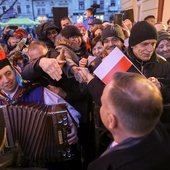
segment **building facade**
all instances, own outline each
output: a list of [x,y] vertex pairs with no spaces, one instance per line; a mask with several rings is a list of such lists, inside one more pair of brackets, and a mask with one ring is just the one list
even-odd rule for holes
[[84,13],[87,8],[94,7],[96,17],[101,19],[102,21],[107,20],[107,21],[112,20],[114,13],[116,13],[120,12],[121,8],[121,0],[85,0],[87,1],[81,0],[30,0],[21,0],[23,1],[15,0],[0,0],[0,12],[1,16],[4,13],[10,8],[12,13],[15,13],[15,15],[10,16],[9,12],[1,17],[1,22],[9,20],[9,18],[13,17],[24,18],[22,17],[27,17],[33,20],[38,20],[36,19],[43,20],[53,19],[53,14],[52,9],[55,7],[67,7],[68,9],[68,15],[70,19],[71,19],[73,23],[79,22],[83,22],[84,18]]
[[135,21],[139,21],[144,19],[147,15],[154,15],[158,23],[159,22],[164,22],[162,23],[166,24],[167,20],[170,19],[169,6],[170,8],[170,1],[168,0],[122,0],[122,10],[133,9],[134,11],[134,15]]

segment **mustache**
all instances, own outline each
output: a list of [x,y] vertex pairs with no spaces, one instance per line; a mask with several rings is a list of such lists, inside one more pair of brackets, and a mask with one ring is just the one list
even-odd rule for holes
[[116,47],[118,46],[113,45],[115,46],[109,46],[106,48],[104,49],[108,50],[112,50]]

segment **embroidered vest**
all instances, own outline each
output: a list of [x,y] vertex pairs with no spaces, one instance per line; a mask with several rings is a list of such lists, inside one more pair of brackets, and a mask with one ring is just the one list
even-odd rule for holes
[[17,91],[11,100],[1,89],[0,94],[0,105],[14,104],[15,103],[20,101],[21,102],[33,102],[43,104],[44,102],[44,94],[43,96],[44,91],[44,87],[40,86],[41,87],[37,87],[30,91],[26,91],[28,90],[24,87],[20,87],[20,85]]

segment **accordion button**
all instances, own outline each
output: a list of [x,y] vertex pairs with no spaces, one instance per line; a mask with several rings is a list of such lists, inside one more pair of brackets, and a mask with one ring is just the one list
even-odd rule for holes
[[67,116],[63,116],[63,120],[67,120]]
[[68,124],[67,121],[63,121],[63,125],[67,126],[66,125]]
[[58,121],[59,125],[60,124],[63,122],[61,118],[59,118]]
[[71,149],[69,148],[67,148],[67,153],[70,153],[71,151]]
[[67,153],[67,157],[70,158],[71,157],[71,153]]
[[63,151],[62,154],[64,156],[66,156],[67,155],[65,151]]

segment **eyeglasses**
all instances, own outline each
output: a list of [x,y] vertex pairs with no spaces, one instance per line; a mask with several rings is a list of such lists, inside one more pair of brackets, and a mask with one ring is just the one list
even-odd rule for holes
[[47,37],[52,37],[50,36],[55,35],[59,33],[55,30],[54,30],[50,32],[47,32]]
[[170,43],[166,43],[168,44],[162,44],[156,48],[159,50],[163,50],[165,46],[169,51],[170,49]]

